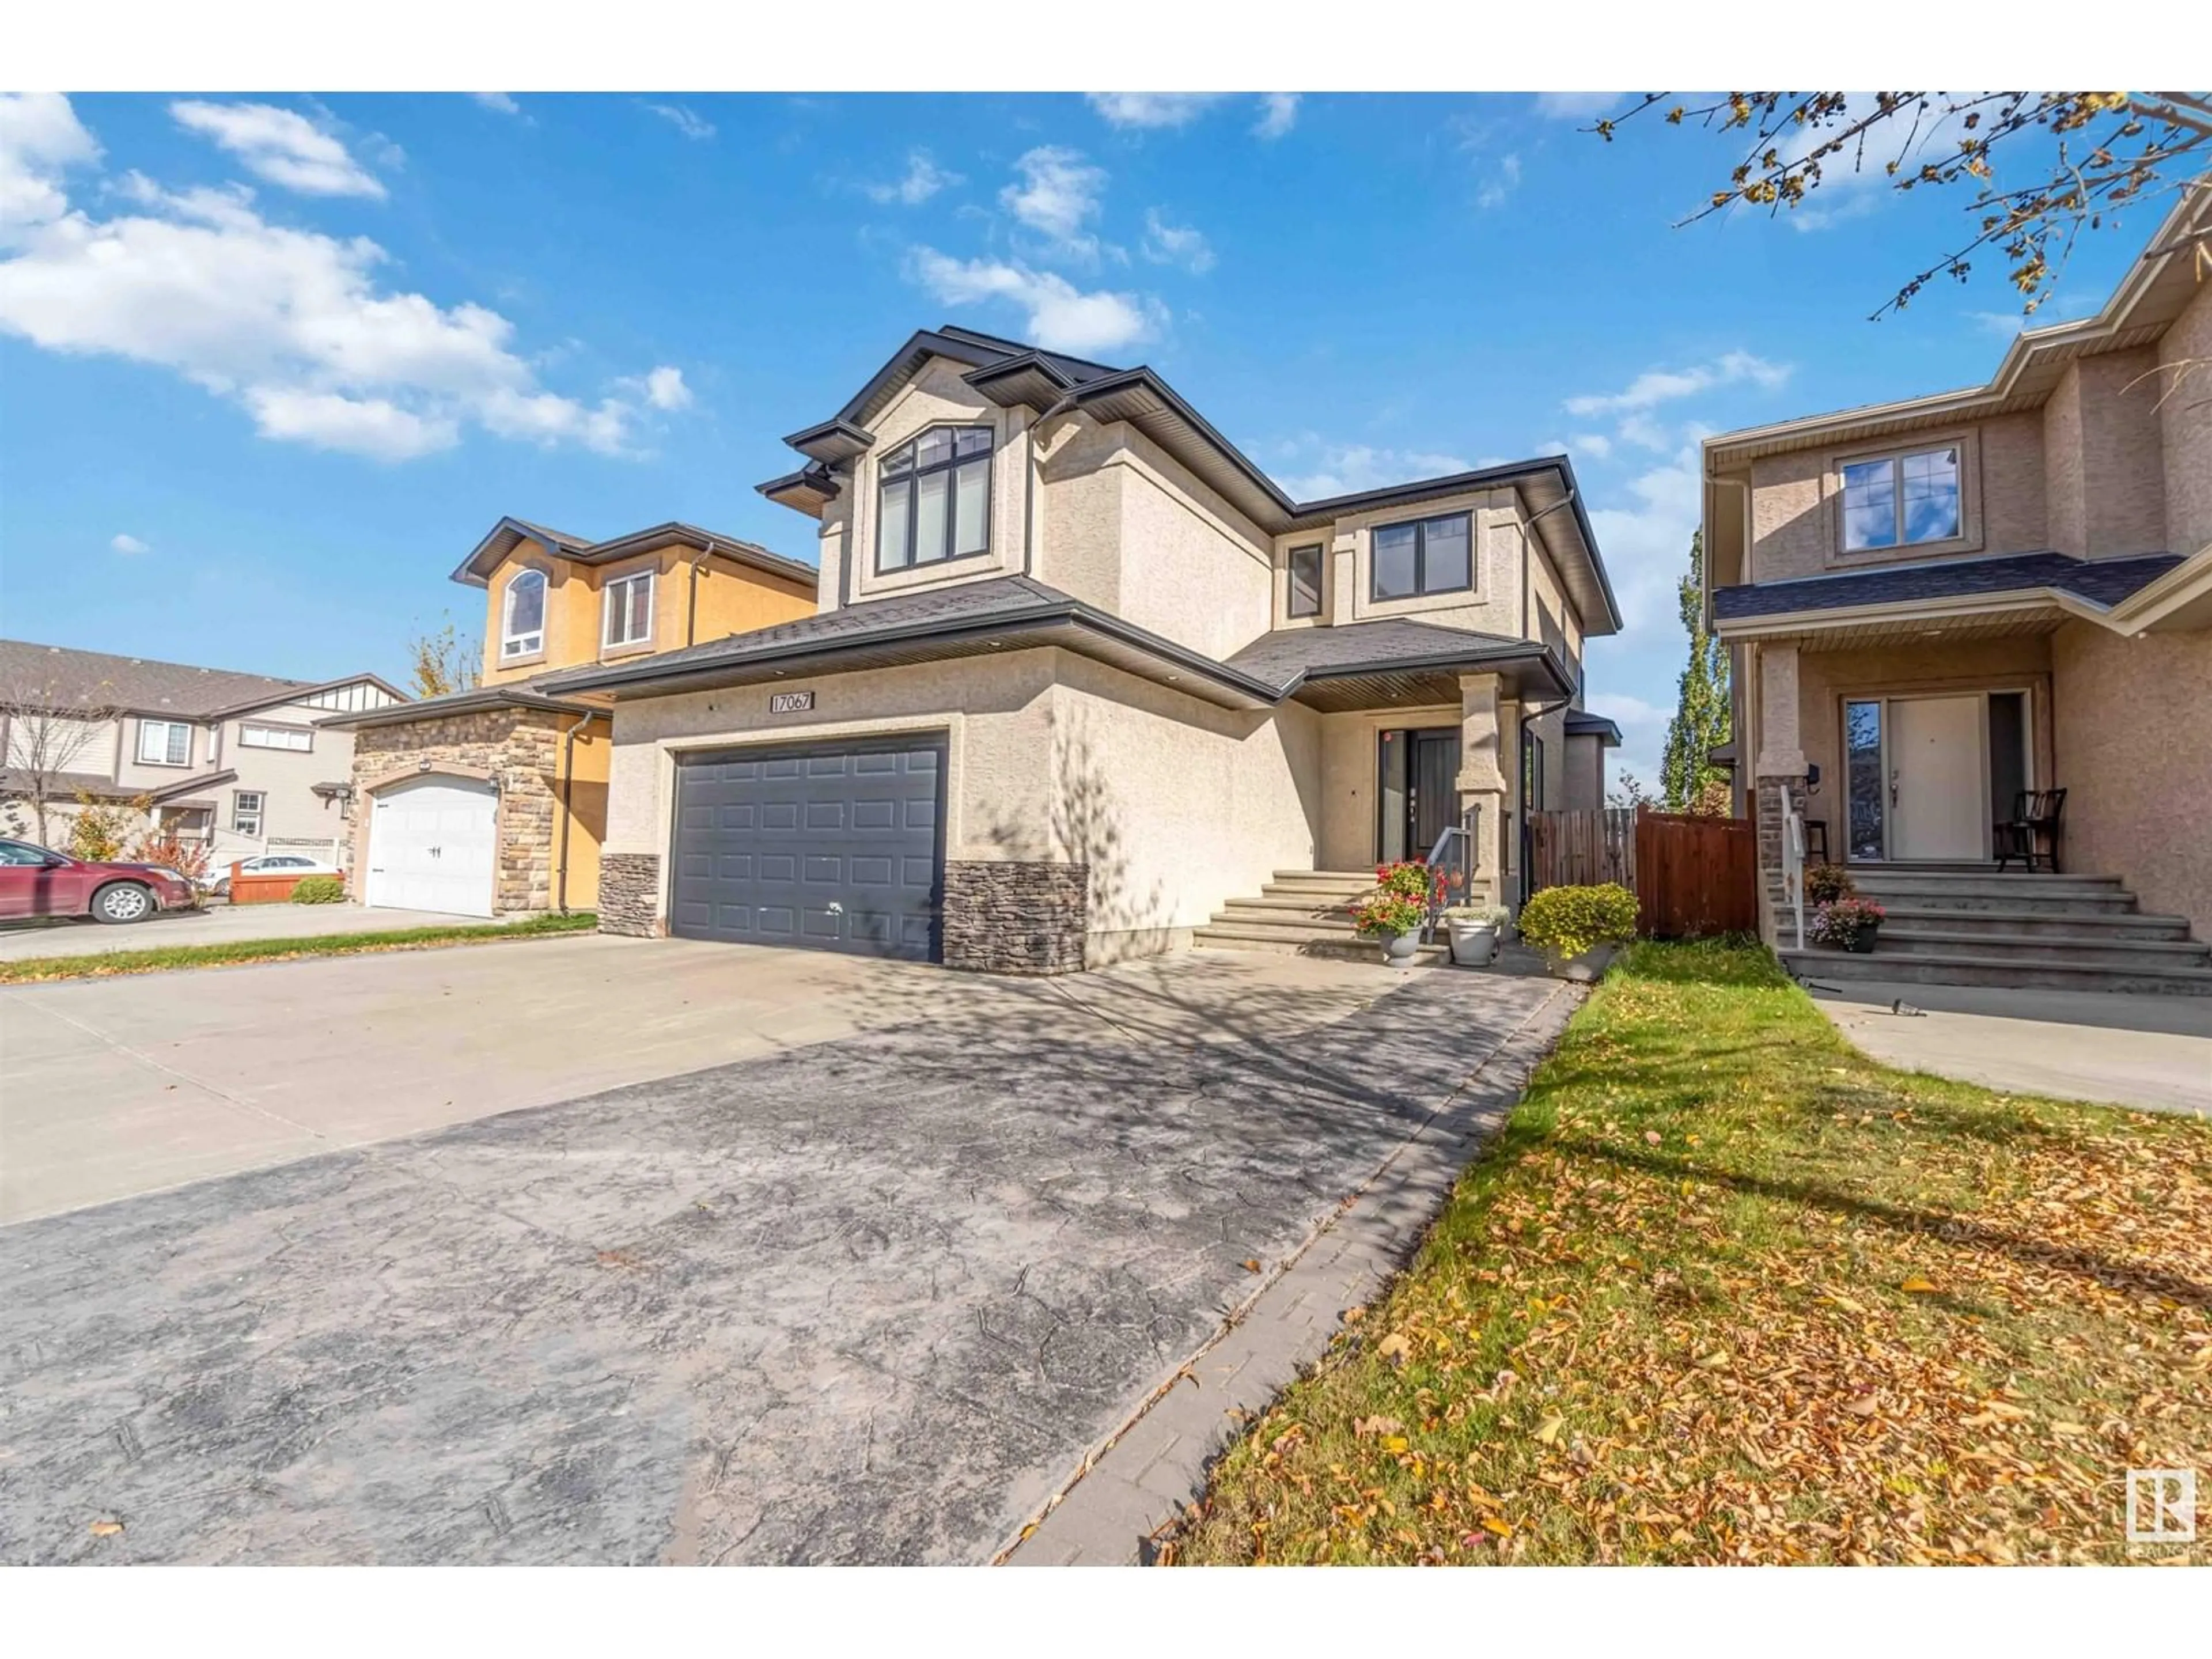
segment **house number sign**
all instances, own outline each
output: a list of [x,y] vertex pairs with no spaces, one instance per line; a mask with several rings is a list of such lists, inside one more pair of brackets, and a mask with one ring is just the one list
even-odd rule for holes
[[769,711],[773,715],[812,711],[815,702],[815,694],[812,690],[778,692],[771,694]]

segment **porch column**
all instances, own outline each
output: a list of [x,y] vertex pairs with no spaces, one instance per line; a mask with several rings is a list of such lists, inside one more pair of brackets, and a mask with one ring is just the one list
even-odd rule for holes
[[1802,745],[1798,645],[1790,642],[1760,645],[1750,656],[1754,667],[1758,744],[1753,772],[1753,800],[1752,812],[1758,838],[1761,933],[1769,944],[1779,940],[1779,922],[1789,908],[1783,868],[1786,829],[1778,787],[1785,793],[1789,806],[1802,814],[1806,802],[1804,779],[1807,763]]
[[1513,841],[1504,830],[1508,819],[1508,781],[1501,763],[1515,711],[1502,706],[1500,676],[1494,673],[1470,673],[1459,676],[1462,699],[1461,768],[1455,783],[1462,814],[1470,805],[1480,807],[1474,884],[1480,891],[1468,894],[1469,902],[1500,903],[1508,889],[1506,854]]

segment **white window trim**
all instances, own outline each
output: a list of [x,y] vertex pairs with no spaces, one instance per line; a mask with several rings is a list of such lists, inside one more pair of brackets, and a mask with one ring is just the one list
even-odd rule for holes
[[[266,791],[233,790],[231,824],[233,833],[255,839],[262,839],[265,820]],[[257,804],[251,809],[246,808],[242,802],[250,796]],[[249,828],[246,820],[250,818],[252,822]]]
[[[533,567],[526,567],[508,579],[502,593],[500,657],[502,664],[543,655],[545,648],[545,625],[550,611],[550,579],[544,572]],[[520,634],[512,631],[515,590],[525,580],[534,576],[540,586],[542,596],[540,625],[537,629]]]
[[[650,568],[611,578],[604,585],[602,604],[602,650],[608,651],[638,649],[653,644],[657,605],[657,571]],[[646,586],[646,628],[642,636],[616,639],[615,626],[618,615],[626,619],[629,608],[627,602],[618,608],[615,601],[618,593],[627,598],[629,589],[641,581]]]
[[[142,719],[139,722],[137,759],[139,764],[178,768],[190,767],[192,745],[191,725],[185,721]],[[184,759],[173,761],[167,758],[167,733],[179,729],[185,733]],[[157,728],[164,733],[162,752],[156,757],[147,754],[149,734]]]
[[[313,732],[311,729],[274,723],[240,721],[238,741],[241,748],[253,748],[283,752],[304,753],[313,751]],[[302,743],[257,741],[251,734],[255,732],[277,734],[288,738],[301,738],[307,740]]]

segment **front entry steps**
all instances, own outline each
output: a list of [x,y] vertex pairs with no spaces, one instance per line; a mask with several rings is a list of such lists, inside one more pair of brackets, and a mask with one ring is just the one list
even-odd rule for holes
[[[1278,870],[1257,897],[1233,901],[1194,933],[1193,943],[1200,946],[1355,960],[1377,960],[1379,945],[1356,934],[1350,913],[1352,903],[1375,888],[1372,871],[1334,872]],[[1441,943],[1417,947],[1415,965],[1435,965],[1449,962],[1449,945]]]
[[2185,918],[2142,914],[2136,897],[2118,878],[2000,872],[1989,866],[1942,869],[1855,868],[1852,875],[1861,895],[1879,903],[1887,914],[1872,953],[1862,955],[1823,949],[1780,951],[1785,964],[1801,979],[1830,982],[1875,981],[2212,996],[2212,946],[2192,939]]

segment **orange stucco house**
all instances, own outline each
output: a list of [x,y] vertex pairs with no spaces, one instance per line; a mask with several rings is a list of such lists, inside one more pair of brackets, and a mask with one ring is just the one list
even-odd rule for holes
[[466,690],[325,722],[354,732],[353,810],[357,896],[365,905],[484,915],[594,908],[605,822],[611,742],[609,700],[588,693],[554,692],[543,683],[556,672],[633,661],[814,614],[817,572],[746,541],[675,522],[598,542],[505,517],[454,571],[452,580],[484,591],[485,618],[480,684]]

